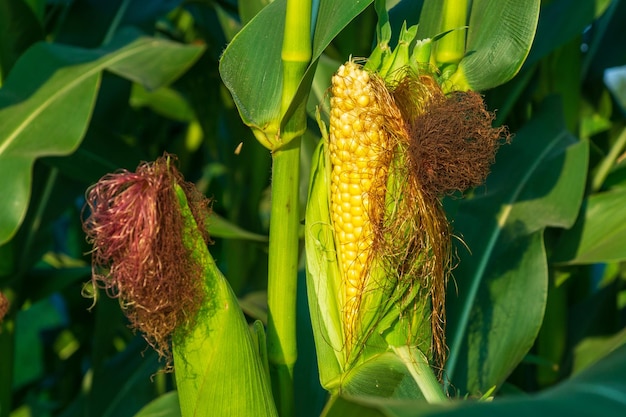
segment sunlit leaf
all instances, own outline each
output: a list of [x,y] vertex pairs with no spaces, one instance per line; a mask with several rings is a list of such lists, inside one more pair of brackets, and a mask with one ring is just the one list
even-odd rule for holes
[[348,395],[361,396],[387,397],[410,398],[423,398],[420,389],[409,373],[403,361],[396,355],[391,352],[388,352],[383,354],[375,356],[369,358],[362,364],[353,368],[346,376],[342,384],[342,388],[341,392]]
[[464,79],[473,90],[482,91],[500,85],[511,79],[518,72],[525,60],[530,50],[535,34],[539,12],[540,0],[473,0],[467,37],[466,52],[451,80],[454,84]]
[[320,142],[313,157],[312,172],[305,223],[305,240],[307,255],[307,281],[308,297],[312,326],[316,346],[321,385],[327,389],[336,389],[341,382],[339,378],[343,361],[343,336],[341,328],[340,308],[337,304],[337,294],[339,293],[340,277],[339,269],[334,251],[334,238],[332,232],[330,220],[330,201],[329,162],[324,154],[324,148]]
[[177,391],[172,391],[161,396],[151,402],[141,409],[134,417],[180,417],[181,415]]
[[586,205],[579,219],[571,229],[563,233],[553,259],[554,262],[562,262],[576,264],[586,264],[621,261],[626,260],[626,188],[616,188],[609,191],[592,195],[588,199]]
[[576,374],[591,366],[613,351],[626,344],[626,328],[614,335],[603,337],[590,337],[582,341],[576,348],[574,354],[573,373]]
[[267,242],[268,238],[265,236],[250,232],[245,230],[222,217],[214,213],[213,213],[208,221],[208,227],[209,233],[212,237],[216,237],[230,239],[240,239],[261,242]]
[[29,200],[34,160],[44,156],[69,155],[78,147],[89,122],[98,90],[102,70],[110,69],[123,76],[141,83],[149,88],[155,88],[171,81],[196,60],[202,51],[202,47],[182,45],[167,41],[144,37],[138,39],[136,33],[124,32],[109,48],[92,50],[47,43],[38,43],[28,50],[19,60],[0,91],[0,187],[8,197],[0,201],[0,244],[5,242],[13,236],[24,217]]
[[208,297],[206,304],[199,312],[194,326],[188,334],[179,334],[174,337],[174,363],[181,410],[184,417],[196,417],[222,415],[248,417],[246,416],[273,417],[277,415],[267,374],[236,298],[228,283],[217,267],[202,238],[185,199],[183,190],[179,186],[177,190],[185,222],[185,235],[186,243],[193,252],[193,258],[202,264],[205,276],[205,287]]

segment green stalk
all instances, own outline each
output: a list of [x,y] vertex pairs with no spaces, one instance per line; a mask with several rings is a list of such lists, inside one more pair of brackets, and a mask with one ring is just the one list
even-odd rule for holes
[[457,64],[462,58],[465,52],[465,43],[466,31],[461,29],[466,26],[468,7],[468,0],[444,0],[443,7],[443,12],[440,30],[441,33],[452,30],[440,39],[437,43],[435,56],[438,63],[453,64]]
[[[268,286],[268,331],[267,336],[268,356],[273,392],[280,417],[291,417],[295,415],[293,376],[294,367],[297,357],[296,334],[296,302],[299,236],[299,177],[301,136],[306,129],[306,114],[303,100],[286,119],[281,130],[281,146],[273,150],[272,191],[270,230]],[[281,112],[284,116],[290,108],[301,80],[311,59],[311,0],[288,0],[286,8],[285,29],[282,49],[283,77]]]
[[443,402],[448,400],[430,366],[427,359],[419,349],[407,346],[392,347],[392,349],[405,364],[409,372],[419,387],[427,402],[432,403],[436,403]]
[[108,29],[102,42],[102,45],[107,45],[111,41],[120,25],[125,14],[132,0],[123,0],[114,17]]
[[597,192],[601,188],[611,169],[612,169],[624,148],[626,148],[626,128],[620,134],[615,143],[605,158],[601,162],[592,182],[592,190]]
[[296,138],[284,147],[273,152],[272,201],[270,227],[269,260],[268,293],[268,332],[267,336],[269,365],[273,391],[280,417],[289,417],[294,415],[293,369],[297,358],[296,333],[296,304],[298,252],[299,206],[298,195],[300,152],[300,138]]

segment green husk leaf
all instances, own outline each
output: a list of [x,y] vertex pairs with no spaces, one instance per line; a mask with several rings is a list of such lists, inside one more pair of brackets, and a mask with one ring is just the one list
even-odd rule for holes
[[330,216],[330,164],[325,153],[324,139],[316,149],[313,158],[311,179],[305,223],[305,237],[307,268],[306,275],[310,312],[317,353],[321,385],[330,390],[337,387],[344,364],[342,351],[344,342],[341,326],[341,310],[338,302],[341,280]]
[[181,186],[175,185],[185,223],[185,243],[192,251],[192,256],[203,266],[208,300],[200,311],[194,328],[187,334],[175,334],[173,348],[175,369],[181,409],[183,417],[224,415],[235,416],[277,416],[277,412],[274,404],[266,370],[262,363],[257,349],[235,296],[227,282],[217,267],[207,248],[197,227]]
[[420,399],[424,398],[417,384],[410,374],[406,366],[399,356],[389,351],[369,356],[368,358],[352,368],[346,374],[342,383],[341,392],[347,395],[363,397],[380,397],[389,398]]

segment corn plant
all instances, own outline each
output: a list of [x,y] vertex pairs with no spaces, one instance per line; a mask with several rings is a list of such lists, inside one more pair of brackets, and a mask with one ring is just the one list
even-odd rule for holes
[[[207,416],[379,416],[581,414],[623,415],[625,363],[623,320],[624,200],[623,151],[626,146],[623,117],[610,106],[626,108],[617,74],[604,80],[602,93],[582,95],[581,79],[591,84],[610,64],[600,60],[626,11],[619,2],[446,0],[404,1],[273,0],[136,4],[129,0],[75,6],[61,2],[5,0],[0,17],[0,55],[0,182],[9,198],[0,204],[0,416],[38,415]],[[54,335],[51,364],[66,371],[35,370],[38,335]],[[72,307],[72,323],[64,322],[63,310]],[[99,22],[84,37],[86,21]],[[541,393],[518,396],[519,387]],[[567,298],[583,298],[580,307]]]

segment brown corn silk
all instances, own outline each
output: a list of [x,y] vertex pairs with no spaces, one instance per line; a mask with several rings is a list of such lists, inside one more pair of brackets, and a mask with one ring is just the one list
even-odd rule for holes
[[1,292],[0,293],[0,322],[1,324],[5,316],[8,312],[10,305],[9,301],[8,300],[5,295]]
[[[406,340],[410,344],[427,344],[436,366],[442,366],[445,359],[445,287],[451,267],[450,228],[440,201],[440,196],[481,184],[486,176],[500,142],[508,136],[504,128],[492,128],[493,114],[487,111],[479,94],[472,92],[455,92],[445,95],[433,77],[427,74],[418,75],[408,70],[397,71],[390,82],[364,70],[356,62],[349,61],[333,76],[331,91],[329,150],[331,165],[331,212],[342,279],[342,318],[346,348],[349,353],[355,344],[364,342],[363,334],[372,323],[362,323],[364,298],[372,291],[384,291],[401,304],[404,316],[410,318],[412,312],[430,311],[430,341]],[[419,326],[423,318],[408,319],[408,326]]]
[[196,315],[203,304],[205,293],[201,266],[191,255],[190,251],[183,243],[183,219],[174,184],[180,185],[187,197],[190,208],[206,243],[210,240],[203,223],[209,212],[209,202],[191,183],[187,183],[174,165],[175,158],[167,155],[152,163],[141,163],[135,173],[124,170],[105,176],[87,191],[86,209],[89,215],[82,223],[89,242],[93,244],[92,259],[92,280],[94,287],[103,288],[111,298],[118,298],[132,328],[141,332],[148,343],[171,364],[171,339],[175,330],[190,330],[194,324]]

